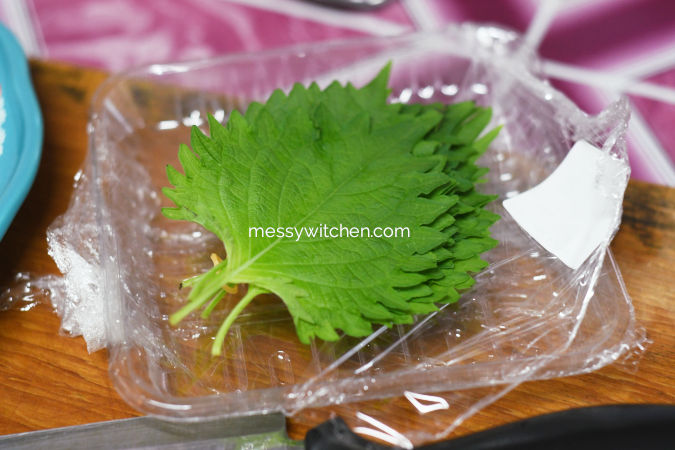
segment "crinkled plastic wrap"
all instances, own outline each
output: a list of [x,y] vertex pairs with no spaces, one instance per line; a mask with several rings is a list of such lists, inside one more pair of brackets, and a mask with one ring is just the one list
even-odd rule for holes
[[[181,421],[279,411],[318,420],[327,411],[314,408],[331,404],[358,432],[404,447],[447,436],[460,422],[522,381],[571,375],[595,370],[635,351],[645,340],[608,245],[620,222],[622,197],[629,175],[623,136],[630,112],[625,101],[619,101],[595,118],[587,115],[537,75],[537,60],[522,49],[516,34],[494,27],[463,25],[436,33],[310,45],[256,54],[233,55],[194,63],[149,66],[114,77],[101,87],[93,106],[90,134],[90,155],[68,212],[49,231],[50,252],[65,275],[67,296],[53,299],[66,327],[84,334],[91,351],[106,345],[110,352],[110,375],[123,398],[143,412]],[[326,84],[334,79],[363,84],[388,61],[392,61],[392,102],[452,102],[469,99],[494,108],[493,122],[504,129],[480,162],[491,169],[482,190],[501,197],[490,206],[503,217],[491,230],[501,244],[485,255],[491,266],[476,276],[477,284],[455,305],[446,305],[434,314],[418,317],[414,324],[378,328],[366,339],[344,337],[336,342],[314,341],[310,346],[299,343],[290,317],[280,300],[271,296],[254,301],[233,326],[222,357],[212,358],[209,351],[213,333],[237,299],[230,293],[222,308],[207,319],[192,316],[173,328],[167,317],[185,301],[187,292],[179,290],[180,280],[209,269],[209,253],[225,251],[217,239],[197,225],[167,220],[160,214],[160,206],[170,204],[159,192],[167,183],[164,166],[176,163],[178,143],[189,141],[189,126],[204,126],[207,113],[225,122],[230,111],[254,100],[264,100],[274,88],[288,89],[295,82]],[[505,211],[500,201],[535,186],[556,168],[574,143],[585,139],[624,165],[606,194],[613,213],[612,226],[604,241],[578,269],[572,270],[532,239]],[[424,429],[386,423],[389,411],[408,408],[429,417]]]

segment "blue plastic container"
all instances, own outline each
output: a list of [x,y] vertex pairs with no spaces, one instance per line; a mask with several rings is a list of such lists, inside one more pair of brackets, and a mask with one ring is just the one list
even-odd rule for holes
[[40,161],[43,132],[43,126],[41,114],[31,82],[27,61],[18,43],[9,30],[0,25],[0,241],[29,191],[35,177]]

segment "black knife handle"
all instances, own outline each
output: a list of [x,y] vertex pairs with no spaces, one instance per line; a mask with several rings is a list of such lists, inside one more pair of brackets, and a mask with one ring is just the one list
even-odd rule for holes
[[[675,450],[675,405],[610,405],[573,409],[534,417],[455,439],[422,446],[418,450],[533,450],[537,449],[558,450]],[[371,442],[351,432],[343,420],[336,417],[309,431],[306,436],[305,445],[306,450],[382,450],[391,448]]]

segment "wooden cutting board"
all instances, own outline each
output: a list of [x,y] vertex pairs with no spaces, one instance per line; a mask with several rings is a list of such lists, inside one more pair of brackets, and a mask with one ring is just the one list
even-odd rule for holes
[[[525,383],[469,419],[457,429],[456,435],[466,434],[527,417],[574,407],[619,403],[675,403],[675,189],[631,181],[625,196],[623,222],[612,248],[635,306],[637,317],[651,341],[640,359],[617,363],[586,375]],[[108,377],[106,351],[88,354],[83,339],[59,335],[59,320],[46,299],[33,303],[23,303],[0,313],[0,434],[6,434],[130,417],[139,415],[117,395]],[[107,75],[94,70],[47,62],[31,62],[32,75],[45,120],[45,137],[42,162],[33,189],[0,246],[0,290],[11,284],[19,272],[39,276],[59,272],[47,252],[45,234],[47,226],[68,208],[74,176],[82,164],[87,150],[87,115],[92,94]],[[324,415],[320,413],[288,419],[289,434],[298,439]],[[395,409],[388,416],[388,425],[424,426],[427,417]]]

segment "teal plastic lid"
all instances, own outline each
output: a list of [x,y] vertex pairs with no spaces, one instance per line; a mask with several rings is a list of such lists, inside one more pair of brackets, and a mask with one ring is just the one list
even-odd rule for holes
[[0,24],[0,241],[24,200],[34,180],[40,161],[43,133],[43,126],[41,114],[31,82],[27,61],[18,43],[9,30]]

